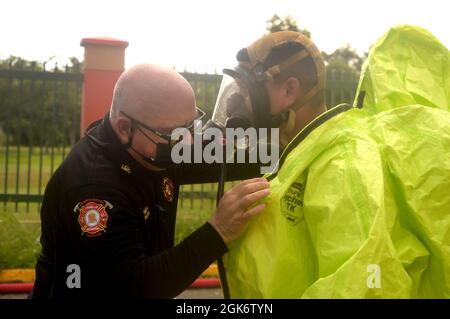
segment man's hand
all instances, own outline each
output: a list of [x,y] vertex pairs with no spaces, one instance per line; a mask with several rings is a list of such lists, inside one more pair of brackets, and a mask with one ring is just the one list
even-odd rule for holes
[[220,201],[215,213],[209,221],[211,224],[221,236],[226,244],[228,244],[239,237],[243,232],[249,220],[253,217],[261,212],[265,208],[265,204],[261,204],[254,207],[252,205],[269,194],[269,184],[267,180],[260,178],[256,178],[254,179],[246,180],[237,185],[227,192],[224,195]]

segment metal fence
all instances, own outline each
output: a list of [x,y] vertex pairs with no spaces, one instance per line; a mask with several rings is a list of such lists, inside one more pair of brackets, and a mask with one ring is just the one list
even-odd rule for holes
[[[68,153],[71,147],[79,138],[81,95],[83,74],[66,68],[61,70],[42,71],[7,69],[0,69],[0,201],[5,209],[18,212],[38,212],[45,186],[52,174]],[[196,94],[198,104],[211,117],[222,75],[212,74],[200,74],[183,72],[182,74],[192,85]],[[335,105],[342,102],[352,102],[358,78],[350,74],[333,72],[328,75],[326,96],[328,105]],[[180,207],[192,208],[197,207],[202,208],[206,205],[214,205],[216,190],[216,184],[203,184],[182,186],[179,202]]]
[[12,204],[15,211],[30,211],[30,204],[34,203],[38,205],[42,199],[42,194],[51,175],[67,154],[71,146],[79,137],[79,125],[81,97],[81,91],[83,80],[83,74],[70,72],[67,68],[60,70],[56,68],[50,72],[15,69],[0,69],[0,201],[3,201],[5,207]]

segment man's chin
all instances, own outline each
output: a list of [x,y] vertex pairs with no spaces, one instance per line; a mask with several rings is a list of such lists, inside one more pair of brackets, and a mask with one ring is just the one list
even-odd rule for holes
[[128,153],[143,167],[148,170],[153,171],[162,171],[166,170],[166,168],[162,168],[152,163],[150,163],[141,158],[137,153],[130,150],[128,150]]

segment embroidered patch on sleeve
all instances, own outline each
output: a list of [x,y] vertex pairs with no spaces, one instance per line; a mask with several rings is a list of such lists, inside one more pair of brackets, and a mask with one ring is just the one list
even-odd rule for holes
[[107,209],[109,210],[113,208],[113,205],[107,201],[98,199],[87,199],[78,203],[74,208],[74,212],[79,214],[78,217],[78,223],[80,224],[83,237],[84,236],[91,237],[95,237],[100,235],[106,231],[108,216]]

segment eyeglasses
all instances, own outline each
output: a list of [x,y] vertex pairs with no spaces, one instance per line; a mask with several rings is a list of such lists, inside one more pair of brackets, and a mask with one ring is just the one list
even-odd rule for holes
[[[134,118],[125,112],[124,111],[120,111],[121,115],[122,114],[128,118],[134,123],[143,128],[153,133],[161,138],[165,140],[170,144],[174,144],[178,141],[173,141],[170,134],[160,132],[154,129]],[[194,134],[195,124],[198,121],[202,120],[206,113],[199,108],[196,108],[197,112],[197,116],[191,124],[185,127],[181,127],[187,129],[192,135]],[[151,138],[141,130],[140,130],[147,138],[154,142],[155,141]]]

